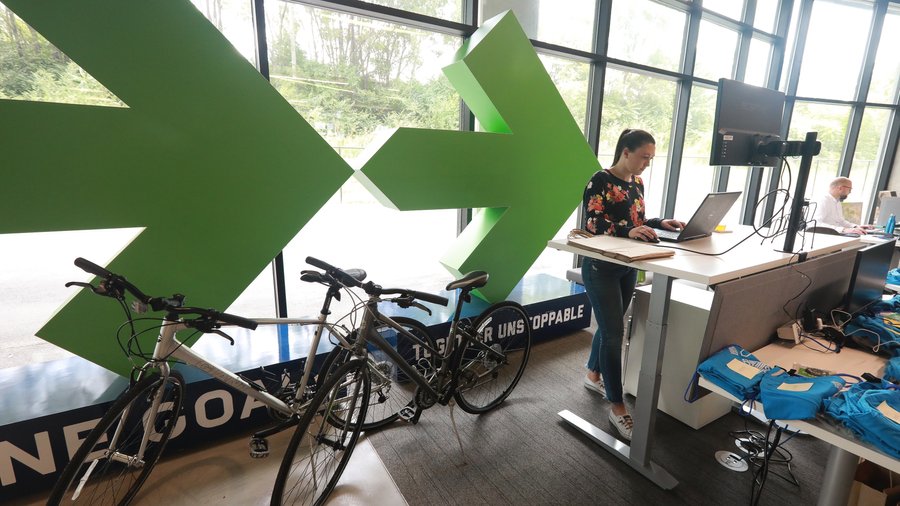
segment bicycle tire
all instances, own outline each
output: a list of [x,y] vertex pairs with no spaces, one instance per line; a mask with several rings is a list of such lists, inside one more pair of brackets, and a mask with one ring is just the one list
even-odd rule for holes
[[[474,329],[479,344],[463,339],[457,354],[456,372],[458,381],[454,397],[461,408],[468,413],[477,414],[486,412],[496,407],[506,399],[515,387],[522,376],[530,354],[531,344],[531,329],[530,320],[523,306],[512,301],[504,301],[491,306],[480,315],[475,322]],[[499,361],[489,357],[484,345],[504,355],[503,359]]]
[[[392,423],[399,418],[399,412],[413,401],[417,385],[402,372],[394,361],[381,350],[370,343],[368,349],[371,386],[371,392],[365,420],[362,426],[362,431],[371,431]],[[422,349],[408,337],[383,324],[375,330],[390,343],[399,354],[423,376],[427,377],[435,371],[435,358],[432,353]],[[433,349],[435,348],[434,341],[426,327],[415,319],[403,317],[392,317],[392,319]],[[327,375],[329,369],[349,359],[351,353],[343,347],[336,347],[327,356],[321,370]]]
[[[67,504],[112,504],[125,505],[131,502],[142,486],[162,454],[181,413],[184,397],[184,379],[180,373],[172,371],[165,383],[157,373],[140,380],[123,392],[88,435],[62,472],[51,492],[47,505],[59,505],[63,500]],[[121,420],[123,427],[114,450],[120,455],[133,456],[144,434],[143,428],[147,410],[160,386],[164,387],[158,416],[153,424],[156,438],[152,434],[145,451],[142,466],[127,465],[120,461],[107,458],[109,449],[107,445]],[[94,459],[97,451],[103,451],[105,455]],[[80,483],[89,470],[89,474],[84,484]]]
[[[297,427],[287,447],[277,475],[270,503],[275,506],[285,504],[322,505],[337,483],[352,454],[359,437],[368,402],[370,385],[365,360],[355,359],[340,365],[328,376],[301,417]],[[336,418],[335,413],[347,409],[348,403],[356,414],[352,416],[341,415],[341,419],[349,419],[350,423],[340,427],[330,422]]]

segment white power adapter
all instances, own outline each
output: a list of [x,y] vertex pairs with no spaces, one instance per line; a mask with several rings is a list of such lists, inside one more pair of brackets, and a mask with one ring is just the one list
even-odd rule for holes
[[801,338],[801,329],[800,325],[796,322],[791,322],[791,323],[778,328],[777,331],[777,335],[780,339],[792,341],[796,344],[800,344]]

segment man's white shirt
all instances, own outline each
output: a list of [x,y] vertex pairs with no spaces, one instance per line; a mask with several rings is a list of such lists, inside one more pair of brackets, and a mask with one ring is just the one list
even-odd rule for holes
[[845,219],[844,220],[841,202],[830,194],[826,194],[818,200],[814,215],[815,225],[820,226],[828,226],[840,230],[844,228],[853,228],[859,226]]

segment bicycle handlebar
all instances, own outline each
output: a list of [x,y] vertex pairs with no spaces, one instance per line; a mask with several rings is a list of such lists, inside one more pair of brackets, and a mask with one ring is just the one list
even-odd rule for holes
[[234,325],[252,330],[257,329],[258,322],[239,316],[222,312],[212,309],[182,306],[183,296],[177,294],[171,298],[157,297],[149,297],[123,276],[115,274],[100,266],[79,256],[74,262],[76,266],[87,272],[103,279],[106,283],[110,293],[99,292],[94,288],[95,293],[111,295],[117,298],[119,291],[123,288],[129,292],[142,303],[149,304],[152,310],[174,312],[180,314],[194,314],[220,322]]
[[326,271],[326,273],[347,286],[360,287],[370,295],[377,295],[398,294],[429,302],[443,306],[447,306],[450,301],[446,298],[441,296],[413,290],[398,288],[391,288],[385,289],[370,281],[364,284],[341,269],[310,256],[305,259],[308,264]]
[[361,286],[361,282],[341,269],[331,265],[323,261],[310,256],[306,258],[306,263],[324,270],[330,276],[345,286],[356,287]]

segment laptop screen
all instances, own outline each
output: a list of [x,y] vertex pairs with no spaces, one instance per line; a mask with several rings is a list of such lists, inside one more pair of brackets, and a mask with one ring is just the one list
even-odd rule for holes
[[706,236],[711,234],[733,205],[742,192],[732,192],[709,193],[704,199],[691,218],[678,238],[683,239]]

